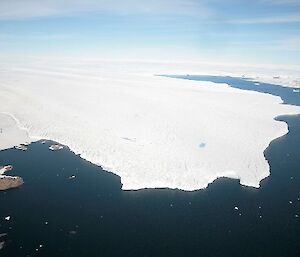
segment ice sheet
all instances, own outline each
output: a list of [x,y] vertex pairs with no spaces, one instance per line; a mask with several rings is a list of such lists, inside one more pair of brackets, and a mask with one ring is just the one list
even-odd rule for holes
[[[223,85],[206,82],[183,80],[156,76],[152,74],[173,73],[190,69],[193,75],[193,68],[174,64],[170,66],[164,64],[116,63],[98,61],[72,60],[56,61],[40,60],[35,62],[19,63],[0,66],[0,112],[10,113],[28,133],[31,140],[50,139],[69,146],[71,150],[82,157],[120,176],[124,190],[165,187],[186,190],[194,190],[204,188],[218,177],[227,177],[239,179],[241,184],[258,188],[261,180],[269,175],[269,167],[263,153],[272,140],[288,132],[287,125],[273,119],[279,115],[300,113],[300,107],[283,105],[280,98],[266,94],[236,89]],[[20,144],[25,138],[20,138]]]
[[[0,110],[0,150],[7,149],[13,147],[22,143],[28,143],[32,141],[29,137],[26,131],[27,130],[21,129],[18,125],[16,120],[11,116],[7,114],[3,114]],[[4,105],[1,101],[0,108]],[[2,93],[1,91],[0,94]]]

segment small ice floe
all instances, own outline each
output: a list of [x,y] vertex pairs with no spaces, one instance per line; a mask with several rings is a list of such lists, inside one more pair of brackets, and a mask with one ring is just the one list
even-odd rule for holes
[[71,176],[67,179],[71,179],[69,180],[74,179],[77,177],[74,175]]
[[13,166],[11,165],[6,165],[4,166],[0,166],[0,175],[5,173],[5,172],[9,171],[13,169]]
[[291,204],[294,202],[290,201],[288,202]]
[[[5,241],[0,241],[0,249],[1,251],[4,247],[5,243]],[[2,237],[4,237],[8,234],[6,233],[1,233],[0,235],[0,239]]]
[[298,214],[295,214],[294,217],[297,218],[299,217]]
[[50,146],[49,149],[53,151],[57,151],[63,149],[63,146],[58,144],[54,144]]
[[44,140],[40,142],[42,143],[40,144],[45,144],[47,142]]
[[9,221],[11,217],[10,216],[6,216],[5,219],[5,220]]
[[255,82],[254,85],[259,86],[261,84],[259,82]]
[[8,234],[6,233],[0,233],[0,238],[6,236]]
[[16,146],[15,145],[15,149],[25,151],[27,150],[27,147],[25,145],[21,144]]
[[37,248],[34,250],[38,252],[41,247],[42,249],[43,245],[41,243],[38,248]]
[[300,89],[293,89],[294,94],[295,93],[299,93],[300,91]]
[[259,215],[259,218],[262,219],[262,215]]
[[234,208],[235,210],[239,210],[238,206],[235,206]]
[[48,225],[48,221],[47,222],[46,220],[45,225]]

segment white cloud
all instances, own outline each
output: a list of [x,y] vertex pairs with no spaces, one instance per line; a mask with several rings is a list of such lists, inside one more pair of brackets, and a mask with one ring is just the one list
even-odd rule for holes
[[261,41],[257,40],[247,41],[233,41],[228,45],[235,49],[238,48],[243,49],[262,50],[260,51],[273,52],[283,51],[286,52],[300,52],[300,37],[298,36],[292,36],[284,38],[270,40],[268,41],[263,40]]
[[275,45],[276,49],[275,50],[292,51],[300,51],[300,37],[298,36],[293,37],[287,38],[277,42],[277,45]]
[[262,3],[267,3],[273,5],[300,5],[300,0],[261,0]]
[[52,40],[62,40],[74,38],[74,35],[72,34],[51,34],[47,33],[47,34],[42,33],[38,33],[22,34],[4,33],[0,33],[0,38],[1,42],[15,40],[27,40],[25,39],[32,40],[39,40],[43,41]]
[[7,19],[19,19],[50,16],[62,16],[88,12],[108,12],[120,14],[129,14],[133,13],[150,14],[179,14],[183,15],[192,14],[197,14],[203,16],[209,15],[211,11],[199,1],[195,0],[163,0],[157,1],[135,0],[56,0],[0,0],[0,19],[4,20]]
[[300,14],[295,14],[291,15],[279,16],[275,16],[255,17],[247,18],[243,19],[227,20],[226,23],[241,24],[270,24],[289,23],[299,23],[300,21]]

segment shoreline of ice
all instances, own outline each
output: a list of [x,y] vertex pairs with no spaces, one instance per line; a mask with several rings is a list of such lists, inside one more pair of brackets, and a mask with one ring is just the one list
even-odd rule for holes
[[18,120],[11,114],[3,112],[0,112],[0,150],[4,150],[12,148],[17,146],[21,144],[26,144],[30,143],[34,141],[33,139],[29,137],[28,131],[24,128],[22,128],[22,127]]
[[[259,182],[256,184],[250,184],[241,180],[241,178],[233,173],[228,172],[230,173],[226,174],[222,174],[221,176],[217,176],[212,180],[206,184],[206,186],[198,188],[198,187],[186,189],[175,187],[167,187],[163,186],[159,187],[141,187],[143,188],[137,187],[133,188],[129,187],[129,188],[124,187],[124,184],[122,183],[122,190],[127,191],[136,191],[146,189],[175,189],[183,191],[190,192],[199,190],[207,188],[211,184],[220,178],[226,178],[238,180],[240,185],[255,188],[260,188],[260,182],[267,177],[270,176],[270,172],[259,178]],[[70,151],[77,155],[81,158],[99,167],[105,171],[112,173],[120,177],[121,181],[122,182],[122,177],[112,170],[103,166],[95,161],[87,157],[82,155],[82,153],[72,150],[69,146],[50,138],[39,138],[36,136],[32,138],[29,136],[31,143],[43,140],[55,142],[57,144],[66,146]],[[29,142],[27,137],[19,142],[21,143],[16,143],[8,147],[3,148],[0,141],[0,151],[7,150],[25,142]],[[266,148],[263,152],[268,148],[272,141],[281,137],[285,135],[289,132],[288,128],[288,124],[284,122],[281,123],[286,124],[286,130],[282,131],[282,133],[271,140]],[[12,119],[17,122],[16,125],[19,126],[18,120],[11,114],[4,114],[9,116],[14,118]],[[8,177],[0,173],[1,177]],[[24,130],[24,128],[18,127],[20,130]],[[274,120],[279,117],[278,115]],[[298,115],[296,114],[290,114],[293,115]],[[268,161],[267,159],[264,160]]]
[[[1,107],[0,112],[10,113],[20,127],[27,130],[32,141],[43,139],[52,140],[68,147],[72,152],[112,173],[121,176],[122,190],[136,190],[144,188],[175,188],[187,191],[192,191],[204,188],[218,178],[227,177],[240,180],[240,184],[259,188],[260,181],[269,175],[269,166],[264,156],[264,152],[273,140],[288,133],[287,123],[274,120],[279,116],[300,113],[300,107],[283,105],[280,97],[255,92],[236,89],[228,86],[207,82],[191,81],[157,77],[143,73],[107,72],[102,66],[98,69],[81,69],[79,73],[73,74],[72,68],[62,67],[60,72],[41,72],[30,67],[26,70],[14,70],[2,71],[0,82],[0,102],[9,99],[9,104]],[[22,102],[26,108],[18,109],[17,102]],[[9,85],[14,85],[13,90],[8,90]],[[206,142],[202,148],[198,147],[202,142]],[[66,99],[65,92],[69,92]]]

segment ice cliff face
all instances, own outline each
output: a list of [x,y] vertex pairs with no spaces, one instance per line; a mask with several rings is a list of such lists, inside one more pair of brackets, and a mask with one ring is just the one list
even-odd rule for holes
[[269,166],[262,153],[271,141],[287,132],[287,124],[273,120],[278,115],[300,113],[300,108],[281,104],[281,99],[270,95],[235,89],[227,86],[213,83],[183,80],[154,76],[159,71],[149,68],[142,69],[140,64],[131,63],[131,70],[125,64],[116,66],[112,63],[74,64],[72,61],[56,63],[29,63],[21,65],[12,65],[8,68],[0,67],[0,112],[9,113],[18,120],[20,126],[26,129],[32,140],[48,138],[69,146],[71,150],[88,160],[120,176],[123,184],[123,189],[135,189],[165,187],[192,190],[203,188],[220,176],[240,179],[242,185],[258,187],[261,180],[269,175]]

